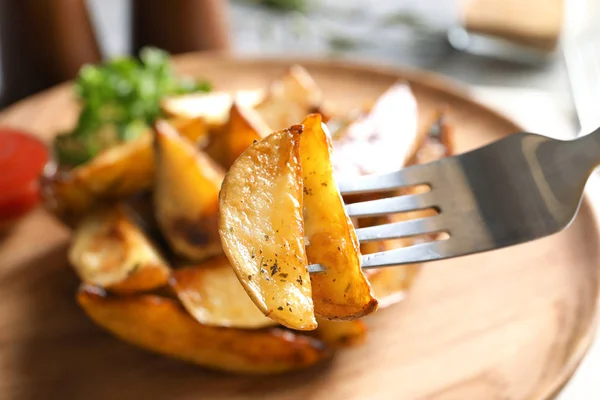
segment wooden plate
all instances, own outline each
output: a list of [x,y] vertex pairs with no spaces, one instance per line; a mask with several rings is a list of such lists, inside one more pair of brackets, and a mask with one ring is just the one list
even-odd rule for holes
[[[0,363],[2,394],[11,399],[195,398],[409,399],[548,399],[567,381],[584,354],[593,336],[598,295],[599,235],[594,214],[585,200],[579,215],[569,230],[546,239],[509,249],[426,265],[406,301],[369,317],[370,333],[367,345],[342,352],[330,363],[307,371],[274,377],[238,377],[209,371],[131,347],[94,326],[75,304],[74,295],[78,282],[65,261],[68,232],[41,209],[28,217],[15,231],[0,241]],[[513,123],[468,99],[462,90],[437,77],[424,73],[304,60],[236,60],[214,56],[187,55],[179,59],[180,70],[210,79],[217,88],[262,88],[294,61],[306,66],[324,90],[327,98],[346,107],[374,98],[399,77],[411,81],[422,112],[445,103],[451,106],[450,116],[456,128],[458,150],[466,151],[520,129]],[[62,86],[21,102],[0,115],[0,123],[26,128],[48,139],[58,130],[70,128],[77,112],[68,86]]]

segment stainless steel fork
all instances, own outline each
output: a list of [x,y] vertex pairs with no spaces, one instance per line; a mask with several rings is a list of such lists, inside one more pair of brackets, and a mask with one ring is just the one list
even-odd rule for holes
[[[530,241],[556,233],[568,227],[578,211],[586,183],[591,173],[600,162],[600,128],[589,134],[572,141],[562,141],[531,133],[518,133],[473,151],[427,164],[416,165],[385,175],[370,175],[337,184],[343,195],[381,192],[417,185],[428,185],[430,190],[423,193],[381,199],[345,205],[350,217],[363,217],[390,214],[436,207],[438,214],[430,217],[357,229],[356,233],[360,242],[375,241],[440,232],[448,232],[447,239],[434,241],[363,256],[362,268],[373,268],[445,259],[502,248]],[[309,271],[314,273],[325,270],[320,264],[309,265]]]

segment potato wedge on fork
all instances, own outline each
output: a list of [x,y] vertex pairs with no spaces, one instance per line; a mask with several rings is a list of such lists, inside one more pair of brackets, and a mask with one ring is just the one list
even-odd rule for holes
[[[343,201],[334,181],[330,157],[331,143],[319,114],[308,115],[304,123],[273,134],[251,146],[236,160],[224,180],[220,196],[220,232],[226,253],[232,263],[238,277],[259,308],[268,316],[288,327],[303,330],[310,330],[316,328],[315,313],[327,319],[352,320],[376,311],[377,303],[371,292],[369,284],[362,272],[360,249],[350,219],[345,213]],[[318,263],[327,267],[327,272],[309,277],[307,263]]]
[[360,246],[350,219],[345,212],[344,203],[335,183],[331,161],[331,143],[320,115],[309,115],[303,122],[304,130],[300,142],[300,150],[303,180],[304,223],[307,255],[309,264],[320,264],[326,267],[326,272],[310,275],[316,314],[328,319],[351,320],[370,314],[376,310],[377,302],[370,290],[370,286],[361,269],[361,261]]
[[303,128],[299,125],[269,135],[248,148],[234,163],[224,179],[220,195],[220,212],[219,231],[225,252],[231,262],[240,281],[254,302],[265,315],[288,327],[301,330],[311,330],[317,327],[315,317],[304,240],[304,232],[302,220],[302,181],[299,150],[299,143]]

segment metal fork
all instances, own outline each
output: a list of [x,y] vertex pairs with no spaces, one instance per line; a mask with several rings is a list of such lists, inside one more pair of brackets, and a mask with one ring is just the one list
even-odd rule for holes
[[[587,180],[600,161],[600,127],[588,135],[569,141],[558,140],[531,133],[518,133],[473,151],[426,164],[417,165],[384,175],[369,175],[337,184],[342,195],[384,192],[391,190],[418,185],[428,185],[430,190],[423,193],[348,204],[345,209],[350,217],[376,216],[432,208],[436,208],[439,213],[430,217],[357,229],[356,233],[360,242],[375,241],[441,232],[449,233],[448,239],[429,242],[363,256],[362,269],[374,268],[445,259],[502,248],[530,241],[556,233],[568,227],[578,211]],[[321,264],[308,265],[311,273],[325,271]]]

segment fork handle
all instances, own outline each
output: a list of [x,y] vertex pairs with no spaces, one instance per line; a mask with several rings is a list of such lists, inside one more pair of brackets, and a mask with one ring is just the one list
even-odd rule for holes
[[600,126],[596,130],[571,142],[575,153],[572,161],[574,165],[585,165],[587,176],[591,174],[596,167],[600,165]]
[[[538,145],[535,145],[536,162],[533,168],[539,168],[544,181],[543,185],[548,185],[553,195],[564,204],[568,204],[579,199],[594,169],[600,165],[600,127],[589,134],[573,140],[562,141],[539,136],[533,140]],[[525,156],[528,151],[524,151]]]

